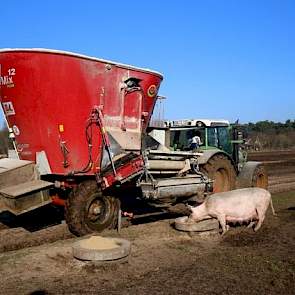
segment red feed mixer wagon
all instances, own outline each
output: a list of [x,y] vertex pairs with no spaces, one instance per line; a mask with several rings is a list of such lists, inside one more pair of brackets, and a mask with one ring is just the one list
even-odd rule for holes
[[0,211],[9,211],[16,215],[22,214],[53,202],[65,205],[65,217],[70,230],[78,236],[117,226],[121,209],[127,200],[139,200],[144,204],[163,210],[169,210],[179,203],[186,202],[205,194],[212,189],[212,182],[197,169],[197,160],[200,154],[189,151],[171,151],[149,136],[146,131],[157,99],[157,93],[163,77],[160,73],[153,71],[72,53],[45,49],[2,49],[0,53],[0,100],[16,149],[17,159],[0,159]]

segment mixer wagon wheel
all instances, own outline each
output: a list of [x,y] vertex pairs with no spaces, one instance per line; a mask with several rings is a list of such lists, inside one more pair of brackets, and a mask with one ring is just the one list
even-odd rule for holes
[[236,172],[230,160],[226,156],[218,154],[220,155],[215,155],[208,160],[208,162],[200,167],[201,172],[205,174],[214,181],[213,186],[213,193],[229,191],[235,189],[236,177]]
[[96,182],[94,181],[85,181],[81,183],[75,188],[71,192],[66,202],[65,211],[65,218],[70,231],[77,236],[81,236],[92,233],[101,231],[107,228],[113,228],[117,225],[117,221],[120,204],[119,200],[114,197],[101,195],[103,194],[99,189]]

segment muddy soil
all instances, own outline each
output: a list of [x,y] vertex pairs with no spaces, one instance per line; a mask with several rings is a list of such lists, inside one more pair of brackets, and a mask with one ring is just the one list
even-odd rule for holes
[[274,177],[278,176],[282,177],[285,175],[292,175],[292,173],[295,177],[295,150],[290,150],[286,151],[279,151],[257,152],[250,152],[248,155],[248,160],[251,161],[258,161],[263,162],[270,177]]
[[292,150],[280,150],[274,151],[276,150],[268,151],[252,151],[248,153],[248,160],[261,161],[275,161],[290,160],[295,159],[295,151],[294,149]]
[[245,227],[234,227],[222,238],[218,232],[201,234],[180,232],[173,229],[173,220],[164,220],[145,224],[135,225],[123,229],[120,235],[114,231],[103,232],[103,236],[121,237],[128,239],[132,242],[132,249],[128,262],[101,264],[76,260],[72,257],[71,244],[78,239],[74,238],[44,244],[36,247],[29,247],[18,250],[4,252],[0,253],[0,271],[1,283],[0,294],[295,294],[295,191],[273,195],[273,200],[278,216],[273,216],[269,210],[262,228],[256,233]]
[[250,152],[248,155],[248,160],[253,161],[258,161],[263,162],[269,177],[269,189],[271,193],[275,193],[287,191],[291,190],[295,190],[295,150],[286,150],[282,151],[268,151]]

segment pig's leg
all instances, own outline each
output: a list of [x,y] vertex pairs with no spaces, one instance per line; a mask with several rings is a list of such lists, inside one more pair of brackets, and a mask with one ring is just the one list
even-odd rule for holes
[[258,230],[261,226],[265,218],[265,210],[264,210],[260,208],[258,210],[257,208],[258,221],[254,229],[255,232],[258,231]]
[[259,219],[255,227],[254,228],[255,233],[257,231],[259,231],[257,230],[261,227],[262,223],[261,219]]
[[247,227],[248,228],[253,228],[253,226],[257,224],[258,217],[257,210],[256,211],[255,217],[254,214],[249,221],[250,221]]
[[255,224],[256,226],[256,222],[255,221],[251,221],[248,225],[247,228],[252,228]]
[[229,228],[228,224],[227,226],[226,223],[226,219],[225,215],[218,215],[217,218],[219,222],[221,227],[222,227],[222,235],[224,235],[227,231]]

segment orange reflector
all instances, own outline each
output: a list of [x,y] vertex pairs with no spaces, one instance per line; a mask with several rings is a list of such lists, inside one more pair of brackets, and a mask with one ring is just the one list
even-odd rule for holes
[[60,198],[56,195],[55,195],[51,197],[52,203],[53,205],[60,206],[65,206],[65,200]]
[[147,91],[148,96],[150,97],[154,97],[156,95],[157,91],[157,87],[154,85],[150,85]]
[[59,124],[58,129],[59,127],[59,132],[64,132],[64,125],[63,124]]

